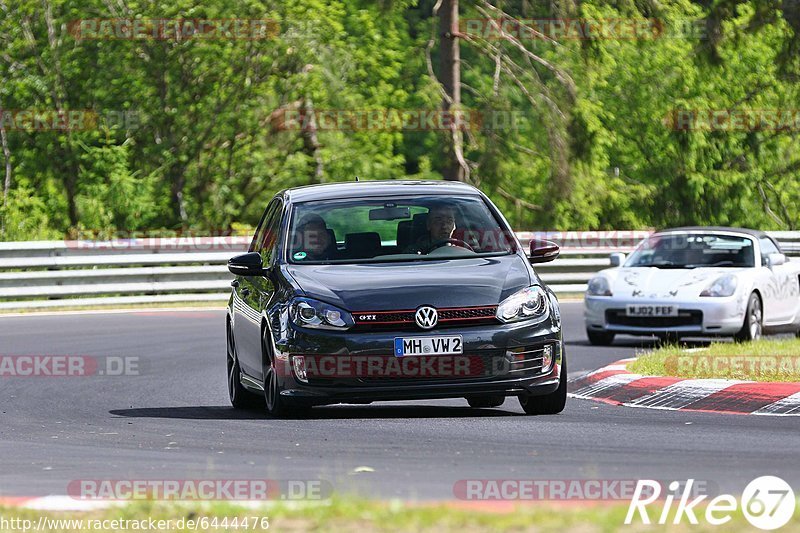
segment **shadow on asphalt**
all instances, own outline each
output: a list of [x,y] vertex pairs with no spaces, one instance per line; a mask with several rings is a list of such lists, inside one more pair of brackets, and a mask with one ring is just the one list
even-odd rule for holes
[[195,420],[238,420],[261,419],[266,416],[257,411],[250,411],[236,410],[228,406],[189,406],[187,407],[166,407],[144,408],[121,409],[108,411],[110,414],[123,417],[142,418],[194,419]]
[[[344,405],[316,407],[306,412],[301,412],[296,418],[301,419],[382,419],[463,418],[482,418],[512,416],[519,416],[523,414],[495,408],[479,409],[467,407],[424,405],[399,405],[395,406],[382,404],[373,406]],[[167,407],[120,409],[108,411],[111,415],[134,418],[154,418],[204,420],[253,420],[270,418],[267,414],[257,410],[240,411],[227,406],[191,406],[187,407]]]
[[[587,339],[571,340],[565,342],[566,345],[584,346],[603,349],[612,349],[616,347],[651,349],[655,349],[665,345],[662,341],[655,337],[651,338],[622,337],[614,340],[613,344],[606,346],[596,346],[591,344]],[[724,342],[724,339],[687,339],[680,339],[680,344],[684,345],[688,348],[706,347],[713,342]]]

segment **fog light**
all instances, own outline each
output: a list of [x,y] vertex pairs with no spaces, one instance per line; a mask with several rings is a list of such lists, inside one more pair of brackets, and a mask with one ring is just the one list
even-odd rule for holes
[[307,374],[306,369],[305,360],[304,356],[293,356],[292,359],[293,368],[296,378],[303,382],[307,382]]
[[542,354],[542,373],[548,372],[552,368],[553,360],[553,345],[548,345],[543,348]]

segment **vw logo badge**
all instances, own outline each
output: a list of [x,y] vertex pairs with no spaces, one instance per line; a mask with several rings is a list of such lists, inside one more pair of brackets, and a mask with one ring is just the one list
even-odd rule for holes
[[418,326],[423,329],[431,329],[436,326],[438,319],[438,313],[435,308],[428,306],[422,306],[416,310],[415,317],[415,321]]

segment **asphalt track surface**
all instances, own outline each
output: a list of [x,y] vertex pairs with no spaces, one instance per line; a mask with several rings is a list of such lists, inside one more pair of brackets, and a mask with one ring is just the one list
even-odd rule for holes
[[[476,479],[576,480],[585,479],[700,479],[725,491],[740,493],[748,481],[762,475],[778,475],[800,488],[800,418],[770,417],[663,411],[612,406],[590,401],[570,399],[564,412],[556,416],[524,416],[515,398],[509,398],[501,408],[473,410],[463,400],[419,401],[316,408],[307,420],[275,420],[256,412],[236,412],[228,404],[225,376],[224,310],[9,317],[0,318],[0,355],[56,355],[135,356],[141,358],[140,376],[42,377],[0,377],[0,496],[37,496],[66,493],[69,481],[91,479],[236,479],[327,480],[339,492],[380,498],[451,499],[457,480]],[[623,336],[611,347],[590,347],[583,331],[580,303],[563,303],[563,310],[570,375],[592,370],[652,346],[652,341]],[[361,466],[374,470],[355,472]]]

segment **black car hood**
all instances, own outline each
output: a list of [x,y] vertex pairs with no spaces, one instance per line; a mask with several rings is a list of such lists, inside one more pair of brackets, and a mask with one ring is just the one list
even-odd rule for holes
[[295,280],[306,295],[338,306],[350,311],[408,310],[425,304],[437,307],[462,307],[495,305],[515,292],[532,284],[525,260],[517,254],[498,257],[417,262],[411,263],[389,263],[321,265],[286,265],[286,272]]

